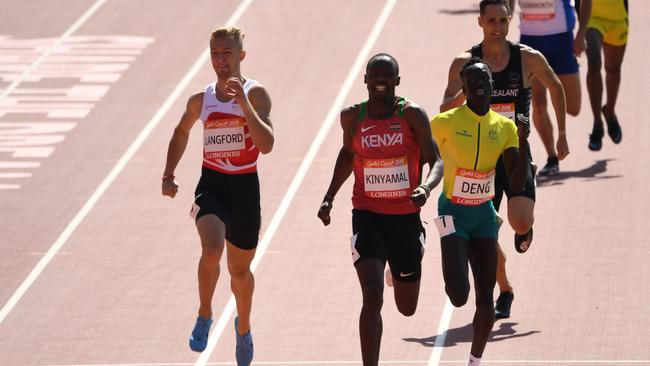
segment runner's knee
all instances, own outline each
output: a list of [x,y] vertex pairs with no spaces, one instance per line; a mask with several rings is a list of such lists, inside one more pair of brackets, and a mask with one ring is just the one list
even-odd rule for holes
[[216,244],[212,244],[208,245],[203,245],[201,259],[208,264],[212,264],[213,265],[219,263],[222,253],[222,249]]
[[533,221],[531,218],[520,216],[518,216],[518,217],[510,219],[509,220],[510,225],[515,232],[521,234],[525,233],[532,227]]
[[409,317],[415,314],[415,312],[417,308],[417,303],[413,304],[397,304],[398,311],[403,315]]
[[383,292],[380,287],[372,286],[362,286],[363,308],[366,310],[376,312],[380,312],[383,306]]
[[456,307],[460,307],[466,304],[469,296],[469,292],[470,290],[468,282],[467,284],[459,284],[455,286],[445,286],[445,290],[452,304]]
[[482,297],[476,299],[476,311],[479,316],[483,319],[494,319],[494,303],[490,297]]
[[580,105],[577,103],[568,103],[568,100],[567,102],[567,106],[566,110],[567,114],[568,114],[572,116],[576,116],[579,114],[580,110]]
[[612,75],[620,74],[621,72],[621,66],[622,65],[613,63],[611,64],[607,64],[606,62],[605,69],[606,73]]

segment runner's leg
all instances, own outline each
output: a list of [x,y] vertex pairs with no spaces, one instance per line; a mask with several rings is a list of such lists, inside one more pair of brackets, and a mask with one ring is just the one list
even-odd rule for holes
[[199,314],[206,319],[212,318],[212,300],[218,278],[220,274],[220,261],[223,251],[225,239],[225,224],[215,214],[207,214],[199,218],[196,222],[196,226],[201,240],[202,252],[198,267],[198,281],[200,305]]
[[378,259],[370,258],[359,261],[355,266],[361,287],[363,302],[359,322],[359,327],[363,366],[373,366],[378,364],[380,347],[383,328],[381,313],[383,302],[383,295],[384,285],[383,280],[384,262]]
[[471,354],[476,357],[482,357],[487,342],[495,319],[494,311],[493,292],[496,280],[496,265],[497,259],[496,242],[495,238],[470,238],[469,259],[472,270],[474,281],[476,300],[476,309],[473,321],[473,336],[472,341]]
[[470,287],[468,273],[468,249],[469,241],[461,237],[453,234],[441,237],[441,250],[442,268],[445,285],[445,291],[453,305],[457,307],[463,306],[467,301],[469,294]]
[[250,269],[250,265],[254,257],[256,249],[241,249],[227,241],[227,256],[228,268],[231,278],[231,289],[236,300],[237,314],[239,319],[237,327],[240,335],[247,333],[250,329],[250,317],[252,305],[252,299],[254,288],[254,277]]
[[605,63],[606,79],[606,84],[607,102],[605,110],[606,116],[611,117],[615,116],[615,109],[621,78],[621,65],[624,57],[626,46],[615,46],[604,43],[603,47]]

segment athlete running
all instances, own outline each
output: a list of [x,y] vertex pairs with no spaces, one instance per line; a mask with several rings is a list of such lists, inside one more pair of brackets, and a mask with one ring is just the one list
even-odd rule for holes
[[[420,290],[421,262],[424,251],[425,232],[420,219],[420,209],[425,203],[431,191],[442,179],[442,168],[438,158],[438,151],[432,139],[426,112],[412,101],[395,95],[395,88],[400,82],[398,63],[391,55],[381,53],[374,56],[368,62],[364,79],[368,92],[368,100],[344,109],[341,113],[340,120],[343,131],[343,145],[339,152],[331,182],[318,211],[318,216],[326,226],[330,223],[330,213],[335,195],[350,175],[354,172],[352,224],[353,233],[351,246],[352,258],[361,287],[363,300],[359,323],[362,358],[364,366],[373,366],[378,364],[382,330],[381,308],[383,303],[384,269],[388,260],[392,272],[395,302],[399,311],[406,316],[412,316],[416,309]],[[425,162],[429,165],[429,174],[425,182],[421,184],[421,167]]]
[[[566,107],[567,113],[573,116],[577,116],[580,110],[581,102],[581,89],[578,65],[576,58],[586,49],[585,38],[592,0],[582,0],[580,6],[578,28],[574,39],[573,31],[576,21],[576,15],[570,0],[519,0],[520,11],[520,42],[541,52],[545,57],[561,81],[566,97]],[[530,82],[532,86],[533,122],[547,152],[547,163],[539,172],[539,176],[551,176],[559,173],[559,163],[566,155],[561,149],[560,143],[566,144],[566,135],[563,122],[557,121],[559,131],[558,135],[557,150],[553,143],[554,139],[553,127],[547,111],[546,86],[542,83],[534,79]],[[510,10],[514,11],[515,0],[510,0]]]
[[236,28],[219,28],[212,33],[210,39],[211,62],[218,81],[209,84],[203,92],[196,93],[189,98],[186,109],[175,129],[169,145],[166,164],[162,180],[162,194],[173,198],[179,189],[173,173],[186,148],[191,128],[199,118],[203,124],[203,162],[202,173],[195,192],[195,198],[190,214],[195,222],[201,242],[202,252],[198,267],[199,306],[197,319],[189,341],[190,349],[200,353],[206,348],[212,319],[212,299],[220,271],[220,261],[225,245],[227,249],[227,264],[231,279],[231,288],[235,297],[238,315],[235,319],[237,365],[249,365],[253,357],[253,341],[250,329],[250,318],[254,280],[250,267],[258,241],[260,226],[260,192],[256,165],[259,153],[268,153],[272,150],[274,138],[270,117],[271,103],[269,94],[259,82],[241,75],[240,64],[247,54],[243,49],[244,33]]
[[[541,54],[537,51],[523,45],[515,44],[507,40],[510,18],[509,6],[507,0],[482,0],[479,5],[480,12],[478,23],[484,33],[482,42],[456,57],[450,67],[447,87],[439,110],[444,111],[461,105],[465,98],[459,73],[463,65],[473,56],[481,57],[493,70],[493,90],[491,98],[492,109],[513,120],[517,113],[529,118],[531,81],[534,78],[549,90],[560,132],[558,143],[558,151],[563,158],[569,151],[566,143],[564,90],[560,81]],[[504,191],[507,197],[507,209],[508,221],[515,232],[514,242],[517,252],[526,252],[532,243],[535,201],[536,199],[534,174],[530,176],[521,192],[513,192],[507,183],[507,178],[504,162],[500,159],[496,168],[494,206],[498,212]],[[506,256],[501,246],[498,245],[498,257],[497,280],[501,294],[497,300],[496,318],[508,318],[514,296],[513,288],[508,279],[505,266]],[[532,156],[528,155],[528,158],[532,165]]]
[[[608,134],[614,143],[619,144],[622,138],[622,133],[615,109],[621,77],[621,66],[625,52],[628,35],[628,0],[594,0],[588,26],[586,38],[588,47],[586,52],[588,61],[587,85],[594,121],[588,147],[593,151],[601,150],[604,130],[601,112],[605,119]],[[606,105],[602,105],[603,83],[601,72],[602,65],[601,50],[604,56],[606,93],[607,99]]]
[[528,145],[526,140],[529,130],[526,116],[517,115],[518,127],[508,118],[490,109],[492,91],[492,74],[489,66],[479,58],[473,57],[462,66],[460,73],[463,92],[467,99],[467,104],[436,115],[431,122],[431,129],[435,140],[439,145],[444,165],[443,191],[438,200],[438,217],[435,221],[441,237],[442,270],[445,283],[445,290],[452,304],[457,307],[463,306],[468,300],[470,285],[468,275],[468,261],[472,269],[476,302],[476,309],[473,320],[473,331],[471,351],[467,365],[479,366],[495,317],[493,299],[497,265],[497,221],[492,199],[494,192],[495,166],[502,155],[510,188],[515,192],[521,191],[532,174],[530,170]]

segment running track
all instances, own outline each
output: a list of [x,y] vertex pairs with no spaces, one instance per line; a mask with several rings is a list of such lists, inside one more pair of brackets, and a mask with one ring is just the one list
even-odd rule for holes
[[[195,270],[199,252],[198,238],[187,214],[200,170],[200,128],[195,128],[187,151],[176,172],[181,189],[174,201],[160,196],[160,181],[167,144],[188,96],[215,78],[204,56],[210,30],[231,21],[247,31],[244,75],[261,80],[272,94],[276,144],[273,153],[260,159],[263,217],[263,244],[257,256],[253,322],[257,365],[360,365],[357,324],[361,296],[349,255],[351,181],[336,198],[332,224],[324,229],[314,215],[328,183],[342,136],[336,117],[340,108],[366,96],[359,67],[375,52],[389,52],[399,60],[403,83],[397,91],[423,105],[430,115],[438,109],[452,57],[480,39],[475,1],[429,0],[370,1],[193,0],[191,9],[173,0],[85,0],[31,1],[3,0],[0,21],[0,365],[233,365],[234,343],[227,274],[221,280],[214,299],[215,319],[210,347],[200,358],[186,346],[197,308]],[[581,116],[567,119],[571,155],[561,163],[562,175],[539,186],[534,245],[528,254],[518,256],[510,246],[511,229],[502,230],[509,259],[509,273],[517,294],[511,319],[497,322],[484,358],[487,365],[650,365],[650,295],[647,234],[649,129],[643,119],[650,114],[647,100],[650,73],[634,71],[646,65],[649,7],[644,0],[631,0],[631,35],[626,56],[618,112],[625,136],[620,147],[605,138],[603,150],[594,154],[585,148],[592,118],[584,90]],[[469,351],[472,305],[446,312],[436,229],[428,224],[429,243],[424,262],[422,293],[417,315],[405,319],[395,309],[390,288],[386,290],[382,365],[463,365]],[[541,144],[534,134],[531,139],[538,164],[544,163]],[[422,213],[429,223],[436,210],[433,198]],[[511,29],[511,40],[519,38],[515,23]]]

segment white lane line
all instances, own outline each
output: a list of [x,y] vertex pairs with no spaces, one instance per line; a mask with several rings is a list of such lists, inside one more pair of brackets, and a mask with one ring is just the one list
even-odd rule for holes
[[[378,39],[379,35],[395,5],[398,0],[387,0],[381,12],[345,80],[337,96],[324,120],[300,166],[283,197],[275,213],[258,246],[256,255],[251,264],[251,272],[255,270],[271,241],[304,178],[334,122],[337,118],[340,110],[360,71],[362,70],[372,48]],[[201,353],[194,366],[205,366],[235,309],[235,296],[231,295],[210,336],[207,348]]]
[[448,297],[445,296],[446,299],[443,311],[440,320],[434,345],[430,359],[428,363],[429,366],[435,366],[439,365],[442,352],[453,312],[453,306],[450,301]]
[[[44,256],[37,264],[0,311],[0,324],[4,320],[22,297],[82,222],[138,150],[188,85],[209,59],[210,55],[208,46],[202,53],[153,117],[148,122],[116,164],[69,223]],[[240,17],[253,0],[248,0],[241,3],[229,19],[227,24],[234,24]]]
[[[588,365],[599,364],[616,364],[620,365],[629,364],[650,364],[650,360],[482,360],[481,364],[494,364],[498,365],[505,364],[584,364]],[[284,365],[362,365],[362,360],[348,361],[322,360],[324,361],[277,361],[259,362],[253,361],[251,365],[267,365],[271,366]],[[194,365],[191,363],[119,363],[114,364],[50,364],[46,366],[189,366]],[[379,361],[379,365],[426,365],[428,361],[400,361],[395,360],[391,361]],[[210,362],[205,366],[225,366],[236,365],[236,362]],[[441,361],[442,364],[464,364],[468,361],[454,360]]]
[[0,94],[0,101],[1,101],[17,88],[20,83],[37,67],[71,35],[75,32],[99,9],[107,0],[98,0],[74,23],[61,35],[57,41],[53,44],[37,59],[16,79]]

